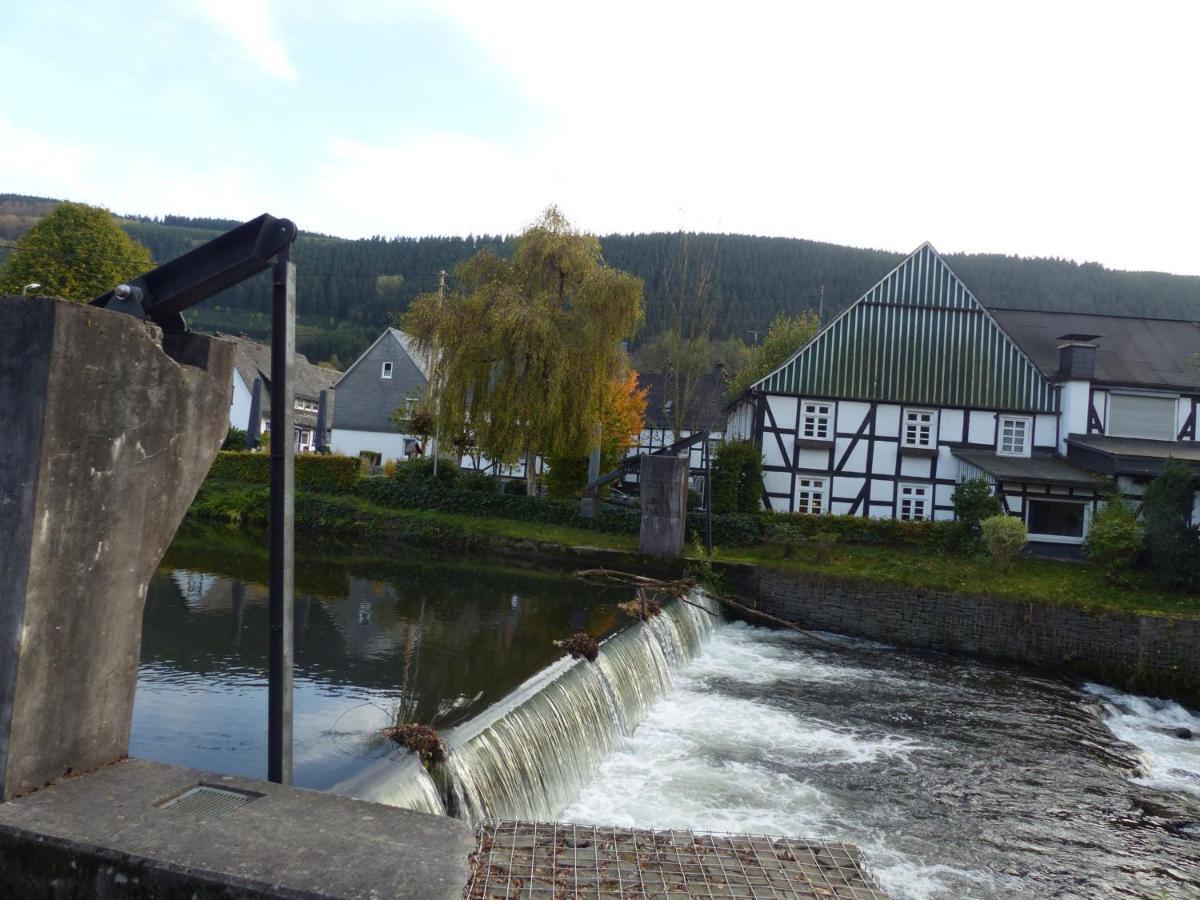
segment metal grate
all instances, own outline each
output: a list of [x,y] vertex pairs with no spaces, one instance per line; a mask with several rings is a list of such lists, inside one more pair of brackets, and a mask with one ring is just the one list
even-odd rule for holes
[[864,869],[858,849],[849,844],[755,835],[652,830],[486,820],[479,826],[477,851],[471,855],[472,875],[464,895],[469,900],[515,900],[519,898],[591,898],[613,900],[632,898],[663,898],[679,900],[786,898],[819,898],[839,900],[888,900]]
[[213,818],[226,815],[263,795],[204,785],[197,785],[160,804],[160,808],[197,818]]

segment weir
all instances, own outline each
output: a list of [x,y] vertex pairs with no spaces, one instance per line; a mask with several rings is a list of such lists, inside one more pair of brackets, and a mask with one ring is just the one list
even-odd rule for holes
[[564,660],[537,674],[505,699],[445,735],[451,752],[438,772],[439,786],[411,755],[399,761],[389,758],[333,789],[337,793],[422,811],[449,814],[473,824],[487,818],[552,819],[575,798],[620,740],[635,729],[651,706],[671,689],[675,673],[692,659],[720,618],[717,602],[697,591],[686,602],[673,601],[648,622],[637,622],[603,642],[595,662]]

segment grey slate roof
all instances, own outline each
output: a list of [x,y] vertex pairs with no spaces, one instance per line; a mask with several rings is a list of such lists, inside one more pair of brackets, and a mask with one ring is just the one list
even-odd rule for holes
[[[722,411],[728,384],[720,373],[714,370],[699,377],[695,386],[685,429],[693,432],[707,429],[723,431],[725,420]],[[645,422],[646,428],[661,429],[672,427],[672,417],[663,409],[670,395],[667,376],[663,373],[638,373],[638,387],[648,390]]]
[[[262,414],[265,420],[270,415],[271,347],[244,337],[218,333],[219,338],[233,342],[236,346],[234,363],[236,371],[244,382],[248,390],[252,391],[255,378],[262,377],[264,385],[262,404]],[[293,370],[295,382],[295,398],[318,403],[321,390],[331,389],[342,373],[314,365],[302,354],[296,352]],[[315,428],[317,416],[316,412],[304,410],[294,410],[294,423]]]
[[[397,429],[391,420],[392,413],[412,398],[420,402],[425,399],[428,388],[429,359],[418,351],[415,339],[395,328],[387,328],[371,345],[336,381],[337,405],[333,421],[333,428],[350,430],[395,433]],[[392,377],[386,380],[380,376],[384,362],[392,363]]]
[[1097,482],[1096,477],[1056,456],[1036,454],[1030,457],[1001,456],[993,452],[974,450],[956,449],[951,451],[955,457],[963,460],[992,475],[997,481],[1094,487]]
[[1094,470],[1108,474],[1120,474],[1151,477],[1161,472],[1168,460],[1177,459],[1187,464],[1200,475],[1200,442],[1155,440],[1112,436],[1072,434],[1067,437],[1067,453],[1069,458]]
[[1059,346],[1064,335],[1098,335],[1095,371],[1095,382],[1103,384],[1196,390],[1200,390],[1200,367],[1195,359],[1200,352],[1200,323],[1192,321],[995,308],[989,308],[990,312],[1045,376],[1055,379],[1059,372]]

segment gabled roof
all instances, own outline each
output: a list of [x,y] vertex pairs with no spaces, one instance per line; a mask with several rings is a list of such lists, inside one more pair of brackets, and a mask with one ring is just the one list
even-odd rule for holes
[[386,339],[395,341],[409,357],[423,377],[428,381],[430,370],[430,361],[428,355],[421,352],[415,338],[393,327],[388,327],[372,343],[339,377],[338,382],[350,374],[371,351],[382,341]]
[[[270,411],[271,358],[271,346],[253,340],[243,335],[236,336],[218,333],[217,337],[235,343],[234,367],[248,389],[252,391],[255,378],[262,378],[264,386],[262,401],[262,415],[268,418]],[[293,368],[295,398],[318,402],[321,390],[332,389],[342,373],[314,365],[302,354],[296,352]],[[294,416],[297,423],[315,426],[316,414],[310,411],[296,410]]]
[[925,242],[783,364],[752,387],[760,390],[798,395],[993,409],[1053,412],[1056,406],[1053,386],[931,246]]
[[[686,430],[694,432],[706,429],[722,429],[724,420],[722,413],[724,396],[729,386],[722,374],[714,370],[699,377],[695,385],[685,426]],[[673,416],[667,408],[670,400],[670,391],[668,377],[665,373],[638,373],[638,386],[647,391],[645,422],[646,428],[661,429],[672,427]]]
[[1059,347],[1066,339],[1093,340],[1097,345],[1094,380],[1101,384],[1200,391],[1200,322],[1089,314],[993,308],[991,312],[1004,328],[1032,359],[1047,378],[1057,378],[1059,371]]

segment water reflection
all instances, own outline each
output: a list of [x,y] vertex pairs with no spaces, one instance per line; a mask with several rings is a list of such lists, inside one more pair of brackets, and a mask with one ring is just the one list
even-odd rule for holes
[[[445,729],[496,701],[562,654],[551,642],[583,629],[599,638],[620,626],[615,603],[626,598],[620,593],[585,585],[562,573],[517,570],[494,564],[469,566],[430,559],[356,555],[302,546],[298,556],[295,610],[295,783],[320,789],[343,779],[389,748],[370,743],[369,735],[396,714]],[[131,751],[134,755],[211,770],[262,777],[265,772],[268,601],[265,557],[254,543],[230,546],[231,537],[220,533],[221,553],[206,553],[207,537],[183,534],[148,589]]]

